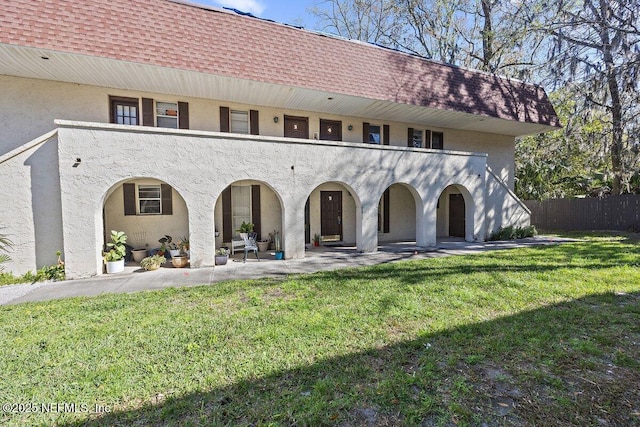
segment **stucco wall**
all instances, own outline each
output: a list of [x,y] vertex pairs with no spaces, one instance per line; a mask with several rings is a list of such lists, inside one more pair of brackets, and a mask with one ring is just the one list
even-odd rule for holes
[[[69,244],[67,225],[74,222],[64,210],[91,209],[90,223],[102,223],[102,210],[96,211],[116,183],[139,176],[180,183],[182,187],[178,192],[192,199],[200,194],[210,205],[207,212],[190,213],[189,233],[193,234],[193,220],[214,230],[214,218],[221,218],[217,201],[223,188],[234,180],[261,179],[273,188],[277,181],[279,196],[289,198],[292,210],[272,211],[265,220],[303,237],[304,201],[318,186],[330,182],[347,180],[345,202],[353,194],[353,218],[345,218],[345,240],[359,242],[361,250],[373,250],[377,239],[377,204],[385,187],[398,182],[409,183],[427,198],[416,205],[415,221],[419,223],[431,213],[431,204],[446,185],[456,182],[471,183],[471,193],[481,201],[474,209],[487,205],[492,207],[492,216],[487,218],[487,228],[508,220],[527,221],[528,215],[501,203],[509,198],[503,187],[480,189],[475,182],[487,179],[477,162],[487,162],[509,187],[513,188],[513,137],[437,128],[422,124],[375,121],[360,117],[340,116],[175,96],[4,76],[0,76],[3,95],[0,105],[0,157],[56,127],[55,118],[107,123],[109,119],[108,95],[190,102],[190,128],[206,131],[219,131],[219,105],[246,110],[251,108],[260,110],[260,135],[282,137],[285,114],[309,117],[310,135],[319,131],[319,118],[341,120],[343,140],[358,143],[362,140],[362,121],[391,125],[391,146],[404,147],[399,151],[361,144],[344,144],[327,151],[325,143],[307,144],[280,142],[276,144],[255,139],[173,132],[150,133],[109,129],[95,133],[86,129],[70,138],[68,132],[62,149],[55,138],[0,164],[0,178],[13,184],[0,190],[0,225],[17,245],[9,269],[17,274],[55,262],[55,251],[76,252]],[[489,153],[488,157],[460,155],[437,151],[405,149],[407,126],[444,132],[445,148]],[[415,235],[420,243],[429,243],[435,232],[435,221],[412,230],[393,227],[388,235],[380,235],[381,240],[396,240]],[[99,200],[76,201],[74,194],[86,185],[99,183]],[[300,256],[305,242],[290,240],[288,256]],[[62,186],[59,175],[69,177],[76,173],[85,180],[76,187],[66,182]],[[393,214],[402,205],[392,205],[392,217],[411,217],[409,211]],[[198,256],[203,266],[211,261],[207,251]],[[478,229],[468,233],[470,238],[483,238],[485,234]],[[86,158],[96,158],[96,168],[86,166]],[[98,268],[82,269],[77,274],[87,275]],[[78,156],[84,159],[77,168],[71,167]],[[101,229],[95,237],[95,242],[103,240]],[[264,230],[271,230],[271,225],[263,224]],[[408,202],[410,193],[401,197]],[[262,206],[273,206],[267,200]]]
[[[488,153],[488,165],[513,189],[513,172],[514,138],[507,136],[435,127],[428,124],[384,121],[352,116],[342,116],[298,110],[292,110],[170,95],[23,78],[0,75],[0,85],[3,89],[3,96],[0,105],[0,122],[2,129],[0,136],[0,155],[5,153],[55,128],[53,120],[59,119],[109,123],[109,95],[138,98],[145,97],[168,102],[184,101],[189,103],[189,114],[190,128],[195,130],[220,131],[220,106],[241,110],[258,109],[260,135],[280,137],[284,135],[284,115],[309,117],[309,136],[319,132],[319,119],[341,120],[343,141],[362,143],[362,122],[381,125],[390,124],[391,145],[405,147],[407,140],[407,128],[427,129],[444,133],[444,145],[446,150],[453,150]],[[274,123],[274,117],[278,117],[278,123]],[[347,130],[349,125],[353,127],[352,131]]]
[[[486,157],[482,155],[359,144],[313,142],[304,140],[249,137],[191,131],[174,131],[136,127],[60,122],[59,137],[60,178],[62,199],[63,229],[67,267],[72,277],[91,275],[101,270],[100,249],[103,231],[102,204],[113,185],[134,177],[158,178],[159,171],[164,171],[162,179],[182,195],[189,213],[192,266],[213,265],[214,236],[214,206],[223,189],[232,182],[250,179],[266,183],[277,193],[282,202],[285,257],[304,257],[304,205],[310,194],[322,184],[340,181],[352,195],[355,206],[355,241],[360,251],[372,251],[377,249],[378,203],[385,189],[402,178],[403,183],[413,187],[421,202],[416,211],[417,243],[421,245],[435,245],[435,222],[437,197],[447,185],[457,183],[468,189],[474,201],[467,238],[471,240],[484,238],[484,200]],[[126,160],[115,161],[112,152],[127,152]],[[232,167],[242,157],[244,168]],[[78,157],[82,160],[78,167],[72,167]]]

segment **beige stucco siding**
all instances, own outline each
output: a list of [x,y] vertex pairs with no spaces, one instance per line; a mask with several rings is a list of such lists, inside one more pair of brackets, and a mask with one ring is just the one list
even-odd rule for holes
[[[184,200],[176,190],[172,188],[172,215],[124,215],[124,208],[123,185],[116,185],[104,204],[105,242],[109,242],[110,230],[124,231],[128,237],[128,243],[135,248],[152,249],[160,246],[159,239],[166,235],[171,236],[174,243],[178,243],[183,236],[188,236],[188,212]],[[162,181],[147,178],[127,181],[139,185],[160,185]]]
[[[13,184],[0,189],[0,225],[16,244],[13,259],[6,267],[17,274],[56,262],[55,250],[64,251],[72,277],[99,273],[99,257],[105,229],[129,227],[117,213],[120,183],[134,179],[158,179],[174,187],[175,200],[184,199],[185,210],[173,215],[186,218],[165,224],[163,219],[138,218],[133,228],[146,232],[145,242],[152,246],[163,233],[178,238],[187,232],[195,243],[192,266],[211,264],[213,249],[222,242],[212,236],[216,226],[222,235],[220,191],[237,180],[261,183],[262,231],[280,230],[286,235],[287,257],[304,256],[304,204],[311,195],[311,236],[319,231],[319,208],[313,198],[325,187],[343,190],[344,241],[356,243],[361,251],[376,250],[378,241],[413,239],[423,245],[436,242],[436,203],[441,192],[450,184],[465,185],[473,201],[467,239],[484,239],[486,230],[509,222],[526,223],[529,216],[503,185],[486,175],[487,163],[509,188],[513,188],[513,137],[432,127],[427,123],[403,123],[243,104],[206,99],[5,76],[0,76],[3,95],[0,105],[0,179]],[[141,127],[131,128],[100,124],[109,122],[109,95],[189,103],[190,131],[176,131]],[[342,120],[343,143],[283,139],[284,115],[309,117],[310,136],[319,131],[319,119]],[[220,105],[241,110],[258,109],[260,120],[260,137],[220,134]],[[407,127],[444,132],[445,151],[406,148]],[[362,144],[362,122],[391,126],[391,147],[381,147]],[[384,189],[399,182],[408,186],[392,187],[391,233],[377,233],[377,206]],[[78,124],[62,122],[58,136],[8,159],[9,152],[58,127],[56,119],[90,122]],[[107,224],[102,224],[103,206]]]

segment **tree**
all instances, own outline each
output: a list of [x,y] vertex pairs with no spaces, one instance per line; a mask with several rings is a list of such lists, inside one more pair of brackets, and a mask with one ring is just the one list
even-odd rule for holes
[[550,98],[564,127],[553,132],[520,138],[516,144],[516,176],[515,191],[520,198],[540,200],[585,195],[597,196],[610,192],[609,159],[601,135],[606,125],[605,119],[602,114],[592,114],[594,111],[587,111],[587,115],[576,114],[575,88],[568,87],[550,94]]
[[392,46],[398,25],[395,19],[394,4],[393,0],[321,0],[310,10],[320,21],[319,29],[328,32],[347,38],[388,46]]
[[586,110],[604,114],[606,125],[603,129],[602,137],[610,157],[612,175],[612,194],[618,194],[631,191],[631,183],[638,166],[638,156],[634,149],[638,144],[638,135],[640,114],[639,97],[640,34],[638,26],[638,15],[640,11],[640,0],[587,0],[568,3],[558,0],[555,4],[556,12],[548,21],[547,30],[554,38],[554,48],[549,52],[550,74],[554,83],[558,86],[573,85],[579,94],[577,114],[584,115]]
[[375,43],[446,63],[523,78],[531,76],[529,72],[541,40],[538,33],[533,31],[540,8],[538,0],[527,2],[502,2],[498,0],[322,0],[310,11],[319,18],[321,30],[334,32],[344,37]]

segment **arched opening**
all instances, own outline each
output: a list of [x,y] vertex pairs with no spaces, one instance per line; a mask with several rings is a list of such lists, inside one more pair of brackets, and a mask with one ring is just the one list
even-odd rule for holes
[[317,237],[326,246],[356,246],[358,239],[357,208],[360,204],[353,190],[343,183],[335,182],[328,182],[320,185],[311,192],[306,202],[304,218],[305,224],[305,241],[310,245]]
[[[153,178],[134,178],[115,185],[106,196],[103,206],[103,245],[110,241],[111,230],[124,231],[128,238],[129,250],[146,250],[148,254],[162,245],[158,240],[166,236],[171,236],[173,245],[177,246],[180,241],[187,243],[189,239],[189,218],[187,206],[181,195],[172,187],[163,181]],[[128,251],[128,261],[132,260]]]
[[406,184],[396,183],[386,189],[380,199],[378,210],[378,241],[382,243],[387,242],[414,242],[418,239],[416,235],[417,225],[416,210],[418,195],[414,188]]
[[473,201],[470,194],[466,188],[460,185],[455,184],[446,187],[440,195],[437,205],[437,225],[436,232],[438,238],[450,237],[461,238],[469,241],[473,241],[474,217],[474,212]]
[[245,245],[238,232],[242,223],[253,224],[253,229],[257,236],[258,246],[266,251],[276,250],[276,239],[280,241],[280,250],[284,241],[283,218],[283,205],[279,194],[269,185],[263,182],[255,180],[241,180],[232,183],[224,189],[216,201],[214,212],[215,238],[216,248],[226,247],[234,254]]

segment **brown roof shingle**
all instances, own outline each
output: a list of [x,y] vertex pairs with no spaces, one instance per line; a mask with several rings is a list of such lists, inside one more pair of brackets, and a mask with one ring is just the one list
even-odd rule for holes
[[96,56],[312,89],[381,100],[470,113],[542,125],[560,126],[554,110],[542,88],[488,74],[446,65],[371,45],[327,36],[259,19],[162,0],[82,0],[0,0],[3,12],[0,16],[0,43],[34,47]]

